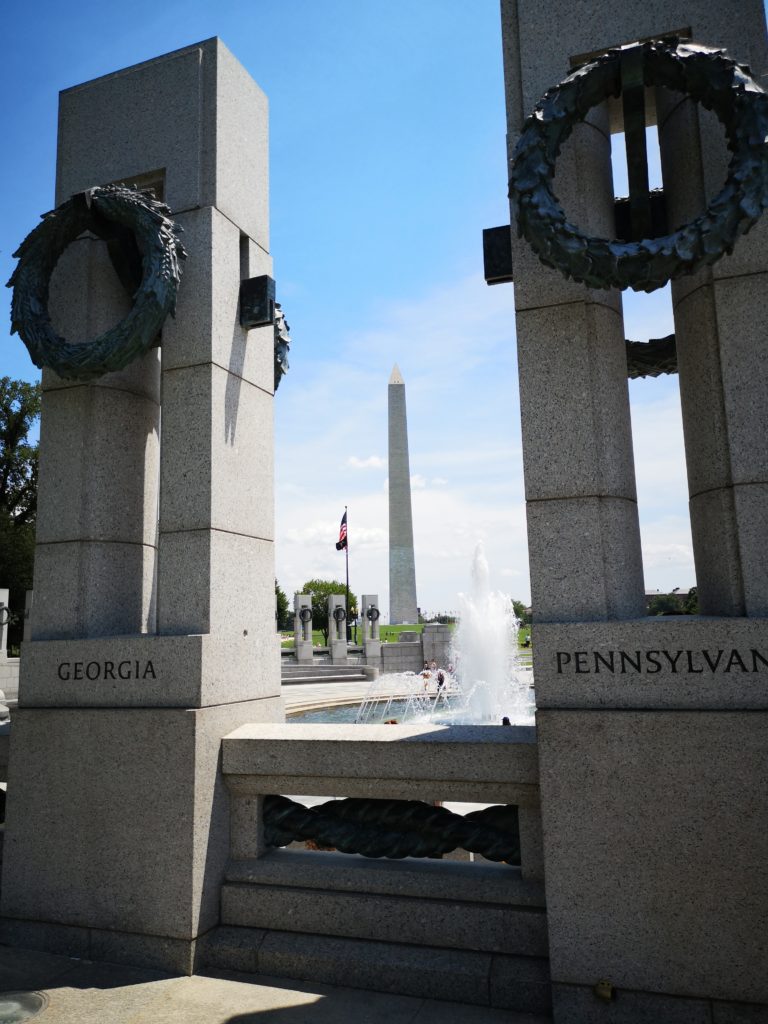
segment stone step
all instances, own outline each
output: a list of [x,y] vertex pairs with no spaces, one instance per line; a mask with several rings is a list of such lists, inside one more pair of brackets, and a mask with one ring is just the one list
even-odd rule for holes
[[305,671],[309,670],[321,672],[337,670],[338,671],[358,671],[360,667],[359,664],[334,664],[328,661],[324,662],[316,661],[313,663],[304,663],[288,662],[282,665],[282,670],[287,672],[294,671]]
[[548,1024],[551,1011],[551,992],[548,959],[516,956],[315,934],[222,925],[198,940],[196,969],[232,970],[413,996],[501,1008],[536,1015],[530,1018],[530,1024]]
[[453,899],[448,890],[442,899],[360,892],[336,891],[286,886],[226,882],[222,889],[222,923],[233,926],[292,931],[355,939],[374,940],[432,946],[439,935],[439,945],[444,948],[545,958],[548,954],[546,913],[544,908]]
[[358,682],[365,683],[370,681],[366,676],[360,673],[348,674],[341,675],[334,673],[330,673],[322,676],[312,675],[283,675],[281,681],[282,685],[296,685],[316,683],[328,683],[337,682],[341,683]]
[[342,678],[353,677],[359,677],[366,678],[365,672],[358,666],[329,665],[320,666],[302,665],[283,665],[281,671],[281,675],[283,679],[295,677],[312,677],[316,679],[324,679],[329,676]]

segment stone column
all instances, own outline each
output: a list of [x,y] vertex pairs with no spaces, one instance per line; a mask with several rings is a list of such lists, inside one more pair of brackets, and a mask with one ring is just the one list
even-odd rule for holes
[[[183,227],[187,255],[175,319],[165,322],[159,348],[124,370],[86,386],[45,375],[33,638],[24,648],[19,711],[14,715],[0,930],[1,941],[191,972],[196,938],[219,921],[219,887],[228,853],[228,801],[219,770],[220,737],[245,722],[282,720],[279,655],[274,636],[272,387],[273,327],[244,331],[238,324],[240,279],[271,272],[268,244],[267,103],[262,92],[219,40],[212,39],[64,92],[61,97],[56,199],[94,185],[117,181],[154,183]],[[120,318],[127,303],[97,242],[71,245],[55,282],[56,316],[78,338]]]
[[312,605],[311,595],[305,594],[294,594],[294,630],[296,659],[299,664],[313,664],[313,638]]
[[[517,238],[513,224],[513,257],[520,392],[532,602],[537,621],[622,619],[644,614],[644,593],[634,472],[621,299],[618,291],[590,290],[543,266],[525,240]],[[610,131],[606,108],[593,109],[585,123],[578,125],[557,161],[557,194],[569,219],[595,235],[613,237],[613,195],[610,156]],[[570,42],[558,39],[531,57],[530,23],[550,19],[550,11],[536,15],[526,2],[517,7],[510,3],[504,5],[504,41],[510,157],[523,123],[547,88],[559,82],[570,71]]]
[[377,668],[381,666],[381,646],[379,625],[380,621],[380,613],[378,595],[374,594],[362,595],[362,602],[360,611],[363,633],[363,642],[364,656],[366,665]]
[[[533,640],[545,877],[555,1024],[609,1017],[626,1024],[648,1020],[723,1019],[764,1012],[768,996],[762,944],[768,905],[766,879],[768,652],[768,560],[763,542],[768,505],[765,444],[768,379],[763,352],[766,231],[765,221],[710,270],[672,285],[698,582],[705,617],[647,618],[644,612],[619,296],[573,284],[541,265],[525,243],[514,242],[514,262],[525,470],[534,615]],[[692,4],[687,0],[630,0],[605,12],[559,0],[542,7],[533,0],[502,0],[510,146],[542,93],[566,76],[572,62],[621,44],[683,32],[698,43],[723,47],[760,74],[765,66],[764,12],[758,0]],[[685,103],[658,96],[665,190],[672,229],[696,217],[723,183],[727,156],[722,136]],[[613,237],[606,112],[595,111],[558,156],[556,190],[569,219],[597,235]],[[601,1003],[594,988],[601,979],[613,986],[612,1005]]]
[[327,599],[329,634],[329,645],[332,664],[347,665],[346,614],[346,599],[344,595],[330,595]]
[[[768,616],[768,550],[764,541],[768,518],[768,455],[764,441],[768,428],[768,370],[765,359],[765,295],[768,282],[768,222],[764,217],[737,245],[734,252],[703,271],[672,283],[672,288],[689,489],[692,532],[700,610],[705,615]],[[659,132],[669,224],[684,224],[698,216],[724,185],[730,156],[719,120],[680,95],[658,90]],[[741,18],[721,26],[717,42],[750,64],[758,76],[768,64],[764,31],[742,32],[748,17],[756,24],[763,10],[757,3],[745,4]]]

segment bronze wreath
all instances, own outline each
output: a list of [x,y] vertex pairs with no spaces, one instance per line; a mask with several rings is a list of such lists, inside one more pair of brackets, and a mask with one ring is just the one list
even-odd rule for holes
[[[186,253],[177,236],[182,229],[170,219],[170,210],[147,193],[121,186],[110,185],[90,189],[73,197],[43,217],[42,222],[24,240],[14,255],[20,261],[7,286],[13,288],[11,320],[13,333],[18,332],[37,367],[49,367],[65,379],[87,380],[122,368],[152,347],[168,313],[174,314],[177,289]],[[133,234],[142,262],[142,276],[128,314],[113,328],[91,341],[73,344],[57,335],[51,323],[48,307],[50,278],[57,262],[66,247],[85,231],[91,231],[101,237],[107,237],[116,230]]]
[[597,103],[620,92],[621,49],[614,49],[581,67],[544,95],[532,115],[527,118],[514,154],[510,182],[510,194],[520,236],[525,236],[543,263],[594,288],[626,287],[649,292],[683,274],[689,274],[731,252],[739,235],[748,231],[768,205],[768,97],[752,77],[748,68],[727,58],[722,51],[696,45],[647,42],[642,45],[644,83],[683,92],[715,113],[724,127],[732,156],[725,185],[701,216],[669,235],[633,243],[590,237],[568,221],[551,187],[556,158],[573,128]]

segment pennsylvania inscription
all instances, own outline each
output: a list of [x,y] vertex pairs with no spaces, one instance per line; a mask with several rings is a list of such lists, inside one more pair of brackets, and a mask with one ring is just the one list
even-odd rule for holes
[[663,672],[698,674],[723,672],[760,673],[768,672],[768,656],[753,648],[743,650],[734,649],[700,650],[681,649],[673,651],[658,649],[647,650],[555,651],[557,674],[616,674],[623,675],[629,673],[652,675]]

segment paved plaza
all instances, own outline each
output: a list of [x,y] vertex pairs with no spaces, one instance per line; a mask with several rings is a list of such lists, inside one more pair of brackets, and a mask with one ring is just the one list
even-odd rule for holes
[[[182,1024],[327,1024],[518,1024],[546,1024],[547,1019],[503,1010],[316,984],[291,982],[265,976],[253,977],[243,975],[176,977],[160,972],[93,962],[0,946],[0,988],[5,992],[37,992],[45,995],[49,1005],[33,1019],[41,1024]],[[0,1021],[28,1019],[11,1015],[13,1003],[0,992]]]

